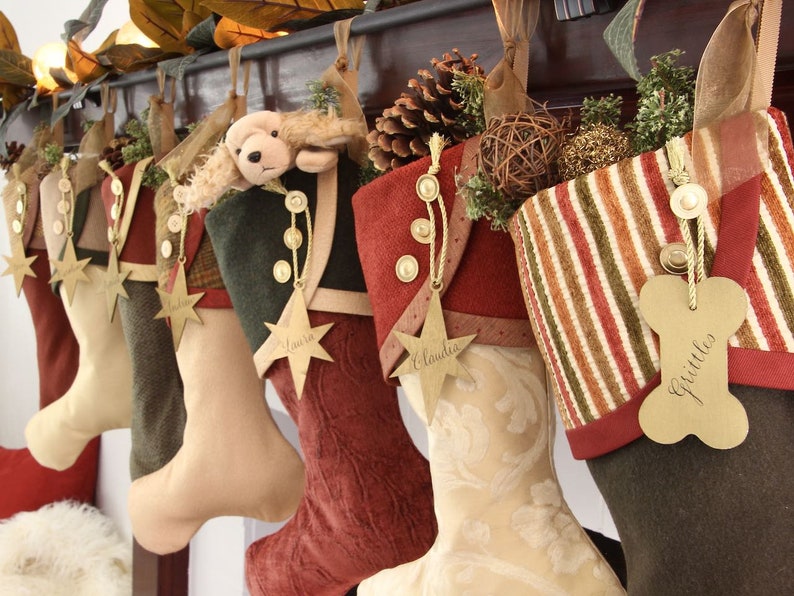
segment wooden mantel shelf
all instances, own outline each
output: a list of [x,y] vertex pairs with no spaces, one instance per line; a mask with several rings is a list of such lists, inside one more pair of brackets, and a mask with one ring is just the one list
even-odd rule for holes
[[[430,68],[429,60],[457,47],[464,55],[478,53],[481,66],[488,72],[502,56],[502,46],[490,0],[426,0],[357,18],[352,25],[352,36],[366,35],[359,77],[360,101],[370,120],[395,101],[419,68]],[[568,22],[556,21],[551,1],[541,1],[541,17],[530,48],[529,91],[534,100],[547,101],[552,108],[577,107],[584,96],[615,92],[631,98],[635,86],[607,49],[601,35],[615,13]],[[300,108],[308,96],[306,82],[317,78],[336,59],[336,49],[330,24],[244,47],[242,57],[253,62],[248,100],[249,111],[264,109],[289,110]],[[685,51],[681,62],[696,66],[709,37],[730,3],[726,0],[673,0],[647,3],[638,33],[637,54],[641,68],[647,71],[648,57],[677,47]],[[187,68],[183,80],[179,82],[175,109],[178,127],[196,121],[222,102],[231,86],[226,51],[203,56]],[[122,76],[111,84],[119,91],[117,125],[140,113],[157,89],[152,70]],[[775,105],[794,114],[794,36],[781,36],[775,90]],[[67,140],[79,140],[80,119],[97,117],[96,94],[90,95],[84,110],[73,110],[67,120]],[[41,113],[34,109],[13,126],[9,139],[22,138],[47,113],[46,101]],[[783,6],[783,31],[794,22],[794,7]]]

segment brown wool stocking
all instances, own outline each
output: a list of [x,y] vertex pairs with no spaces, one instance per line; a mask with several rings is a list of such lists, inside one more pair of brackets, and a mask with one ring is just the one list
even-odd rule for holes
[[204,324],[190,324],[186,326],[176,357],[184,384],[184,395],[187,417],[182,446],[172,460],[158,471],[136,480],[130,489],[128,504],[134,534],[139,543],[150,551],[163,554],[177,551],[184,547],[205,521],[212,518],[227,515],[245,516],[271,522],[284,520],[294,512],[303,493],[303,465],[296,452],[279,431],[264,401],[263,383],[256,373],[248,346],[237,318],[232,309],[198,308],[197,312]]
[[255,595],[285,595],[340,596],[374,572],[417,557],[427,549],[435,534],[425,462],[413,445],[402,424],[394,389],[382,381],[371,317],[309,311],[311,327],[334,323],[322,342],[335,362],[312,359],[301,400],[297,399],[288,360],[278,359],[266,373],[297,427],[307,469],[305,496],[293,518],[281,530],[250,545],[246,557],[246,573],[249,590]]

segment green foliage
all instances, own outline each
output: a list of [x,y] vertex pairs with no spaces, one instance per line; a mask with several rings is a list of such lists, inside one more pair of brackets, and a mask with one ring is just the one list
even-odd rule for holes
[[58,144],[53,142],[46,145],[42,151],[42,155],[48,165],[52,168],[56,167],[60,162],[64,154],[63,148]]
[[373,181],[385,173],[377,168],[371,160],[367,159],[365,164],[361,166],[359,174],[359,187],[363,186]]
[[152,163],[146,170],[142,176],[141,181],[142,185],[155,190],[168,180],[168,175],[165,170]]
[[694,68],[678,65],[678,60],[683,52],[676,49],[651,58],[652,69],[637,83],[637,90],[640,96],[634,121],[625,127],[631,132],[633,148],[636,154],[658,149],[671,139],[682,135],[692,129],[694,113]]
[[603,124],[618,128],[622,106],[622,97],[611,93],[607,96],[598,98],[590,97],[584,98],[580,113],[581,113],[581,128],[587,128],[597,124]]
[[305,107],[309,109],[317,110],[327,112],[329,108],[332,108],[338,116],[341,116],[340,93],[336,88],[320,80],[308,81],[306,85],[309,91],[310,95],[306,102]]
[[461,71],[455,71],[453,75],[452,88],[461,97],[463,108],[462,116],[458,120],[458,124],[464,128],[471,137],[482,133],[486,126],[483,101],[485,78],[477,74],[471,74]]
[[140,119],[132,119],[127,122],[124,129],[125,134],[134,140],[131,143],[122,148],[122,158],[126,164],[137,162],[149,157],[153,155],[153,149],[150,138],[147,123],[148,107],[141,112]]
[[491,184],[480,169],[477,174],[466,179],[460,174],[456,174],[456,183],[458,191],[464,198],[466,202],[466,214],[471,220],[476,221],[483,217],[491,221],[491,230],[507,231],[508,222],[515,212],[520,206],[522,201],[509,201]]

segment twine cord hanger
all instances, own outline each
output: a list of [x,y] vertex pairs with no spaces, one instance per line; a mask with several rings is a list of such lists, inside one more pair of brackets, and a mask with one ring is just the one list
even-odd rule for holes
[[16,184],[18,200],[22,204],[22,208],[17,213],[20,224],[20,229],[15,231],[17,235],[21,238],[24,233],[26,218],[27,220],[28,203],[27,185],[21,180],[21,170],[19,164],[17,163],[12,165],[12,171]]
[[[303,265],[303,269],[299,276],[297,246],[291,246],[293,261],[293,269],[295,277],[293,284],[294,289],[303,289],[308,275],[310,261],[313,243],[312,228],[312,221],[308,205],[303,212],[306,218],[307,232],[307,244],[306,257]],[[296,229],[296,225],[297,213],[291,213],[291,229]]]
[[113,211],[115,211],[116,216],[113,223],[113,234],[111,243],[115,249],[118,249],[119,233],[122,212],[125,200],[125,195],[123,185],[118,177],[115,173],[110,165],[106,160],[102,160],[97,165],[109,175],[121,190],[119,194],[114,193],[114,200]]
[[[438,183],[435,175],[441,170],[440,161],[441,153],[447,141],[435,132],[431,137],[429,144],[432,162],[425,176],[431,177],[435,182],[435,191],[432,197],[423,195],[417,190],[420,197],[426,204],[430,223],[429,264],[430,288],[435,291],[440,291],[443,286],[443,276],[444,268],[447,257],[448,233],[448,223],[446,211]],[[436,226],[433,205],[437,200],[442,222],[442,232],[441,251],[437,264],[435,254]],[[421,177],[419,183],[423,182]]]
[[[74,202],[74,190],[68,175],[68,170],[71,163],[71,159],[68,155],[64,155],[60,162],[60,166],[62,174],[61,181],[65,180],[69,185],[69,189],[65,190],[61,189],[61,195],[63,203],[68,204],[69,208],[64,208],[63,211],[64,222],[66,230],[66,234],[67,238],[73,238]],[[70,197],[67,199],[67,194]]]
[[[706,277],[704,261],[705,229],[703,214],[698,214],[696,219],[697,240],[693,239],[688,219],[677,217],[680,229],[686,246],[687,264],[688,298],[689,309],[693,311],[697,309],[697,283],[705,281]],[[683,150],[674,138],[665,145],[670,166],[667,177],[678,187],[690,182],[690,176],[684,164]]]

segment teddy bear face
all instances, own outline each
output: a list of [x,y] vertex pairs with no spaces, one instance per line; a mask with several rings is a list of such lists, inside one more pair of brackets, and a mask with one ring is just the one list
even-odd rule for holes
[[241,139],[227,138],[226,145],[236,163],[242,177],[251,184],[260,186],[280,176],[295,165],[295,151],[278,138],[278,129],[274,127],[270,129],[261,129],[247,130],[248,134]]

